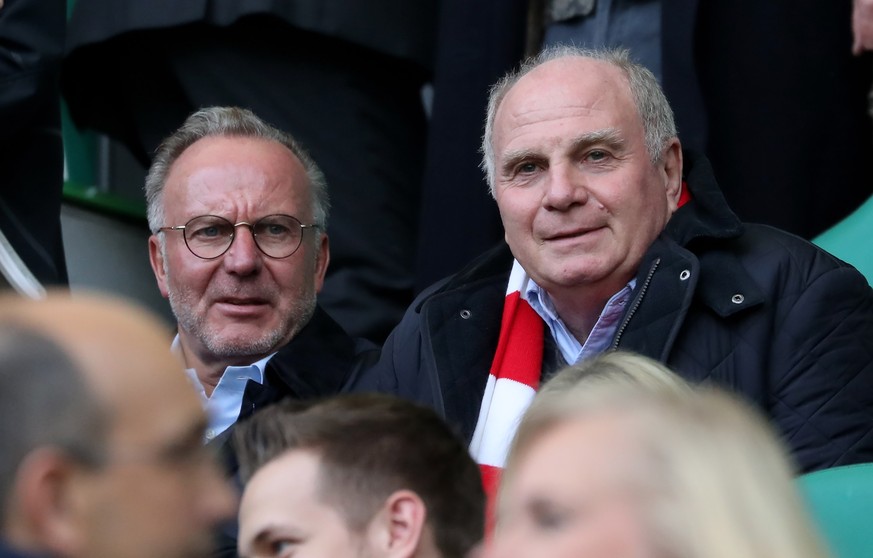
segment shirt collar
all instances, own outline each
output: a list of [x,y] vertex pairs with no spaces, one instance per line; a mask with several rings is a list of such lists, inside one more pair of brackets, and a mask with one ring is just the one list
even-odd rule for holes
[[[250,365],[238,366],[228,366],[222,376],[223,378],[230,372],[246,373],[252,379],[259,383],[263,384],[266,364],[276,353],[274,352]],[[186,375],[192,383],[204,402],[208,399],[205,394],[205,390],[196,373],[195,369],[186,367],[185,370]],[[179,335],[177,333],[172,342],[170,350],[181,359],[183,356]]]
[[635,278],[611,297],[604,307],[598,319],[584,343],[580,343],[570,331],[555,309],[554,303],[547,291],[538,285],[533,279],[528,277],[522,287],[521,296],[544,321],[548,327],[565,361],[570,364],[602,352],[608,348],[618,328],[620,316],[624,314],[625,306],[636,284]]

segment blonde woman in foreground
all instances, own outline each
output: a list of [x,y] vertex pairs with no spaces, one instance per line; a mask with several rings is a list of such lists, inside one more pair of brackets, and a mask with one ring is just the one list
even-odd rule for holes
[[566,558],[820,558],[828,556],[797,492],[787,454],[768,425],[753,409],[720,391],[694,389],[654,361],[635,355],[612,353],[561,372],[541,390],[520,426],[502,479],[496,535],[486,551],[487,558],[545,557]]

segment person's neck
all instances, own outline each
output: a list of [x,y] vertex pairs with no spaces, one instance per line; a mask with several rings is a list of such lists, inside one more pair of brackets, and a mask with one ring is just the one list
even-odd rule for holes
[[553,289],[547,291],[553,303],[557,314],[580,344],[584,344],[597,322],[607,303],[613,295],[623,288],[624,284],[617,287],[610,285],[583,285],[565,289]]
[[208,351],[203,347],[198,351],[180,331],[179,345],[185,368],[194,369],[199,381],[204,389],[206,396],[210,397],[224,374],[228,366],[246,366],[258,361],[265,356],[243,356],[236,358],[218,357]]

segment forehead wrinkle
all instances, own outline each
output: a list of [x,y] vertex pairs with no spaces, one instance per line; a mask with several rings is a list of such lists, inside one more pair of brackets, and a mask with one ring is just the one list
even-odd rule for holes
[[214,215],[225,218],[234,223],[239,221],[238,216],[244,214],[248,216],[246,222],[254,222],[264,217],[278,213],[291,215],[299,219],[307,220],[312,212],[307,185],[297,184],[288,176],[272,177],[255,175],[256,180],[245,180],[243,176],[237,176],[232,185],[223,188],[224,192],[204,199],[192,187],[185,190],[182,206],[186,211],[188,219],[203,215]]
[[[218,155],[229,148],[226,140],[197,145],[198,149],[190,154],[187,150],[171,168],[167,183],[169,187],[174,182],[184,210],[190,213],[218,215],[227,218],[227,212],[241,212],[262,216],[277,213],[276,208],[291,201],[295,204],[294,213],[310,214],[312,202],[311,185],[302,164],[296,156],[283,145],[272,142],[248,142],[240,139],[237,151],[222,157]],[[260,147],[258,156],[253,160],[243,156],[254,147]],[[285,213],[291,213],[291,208],[283,205]]]
[[[589,116],[602,112],[599,106],[602,100],[602,95],[589,103],[563,103],[557,104],[553,101],[542,99],[534,95],[529,101],[516,108],[507,109],[507,116],[513,129],[520,129],[526,126],[563,119],[568,117]],[[543,106],[543,102],[549,103]]]

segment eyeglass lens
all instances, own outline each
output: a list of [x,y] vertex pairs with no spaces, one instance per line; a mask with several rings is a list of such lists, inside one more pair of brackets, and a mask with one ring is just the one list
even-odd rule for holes
[[[202,258],[209,259],[218,257],[228,250],[235,236],[236,228],[230,221],[218,216],[201,216],[193,219],[185,225],[184,234],[186,244],[193,254]],[[259,220],[250,226],[257,247],[266,255],[276,258],[288,257],[296,251],[300,245],[302,237],[302,224],[294,218],[286,215],[270,215]],[[248,226],[244,222],[235,226]]]

